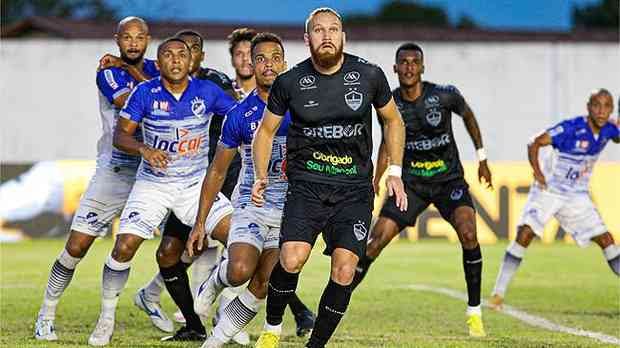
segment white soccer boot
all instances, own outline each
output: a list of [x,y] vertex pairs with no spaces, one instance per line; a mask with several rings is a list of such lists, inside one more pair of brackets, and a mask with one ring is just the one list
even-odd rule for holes
[[88,344],[92,346],[103,346],[108,345],[110,341],[113,334],[115,322],[114,319],[105,317],[100,317],[95,328],[91,334],[88,340]]
[[210,277],[201,284],[197,290],[194,300],[194,309],[195,313],[202,317],[207,317],[209,313],[209,309],[214,302],[219,292],[212,286],[213,282],[210,282],[211,277],[218,276],[217,272],[213,272]]
[[148,315],[153,325],[163,332],[170,333],[174,332],[174,326],[171,320],[170,320],[162,309],[159,303],[150,301],[147,300],[144,289],[140,289],[134,297],[134,304],[144,312]]
[[46,319],[40,316],[39,316],[35,324],[35,331],[34,335],[35,339],[39,340],[54,341],[58,340],[55,329],[54,324],[54,319]]

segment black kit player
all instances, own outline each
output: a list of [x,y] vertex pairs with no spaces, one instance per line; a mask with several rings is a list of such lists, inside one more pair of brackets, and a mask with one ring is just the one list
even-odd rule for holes
[[290,112],[291,120],[287,137],[286,173],[289,183],[286,202],[284,206],[280,238],[280,260],[276,263],[269,280],[265,327],[255,347],[277,347],[281,331],[283,313],[290,297],[294,294],[301,271],[320,232],[327,245],[325,253],[331,256],[331,273],[329,281],[321,297],[316,322],[306,347],[324,347],[346,311],[352,291],[351,284],[359,258],[365,254],[374,196],[372,185],[372,106],[384,120],[387,150],[391,161],[387,183],[390,194],[395,195],[398,206],[406,211],[407,203],[401,176],[401,163],[404,144],[404,126],[382,69],[360,58],[343,52],[345,37],[340,16],[331,8],[319,8],[312,12],[306,22],[304,40],[312,55],[287,72],[278,76],[272,86],[264,116],[254,138],[253,149],[255,180],[252,195],[253,202],[260,207],[264,202],[263,194],[268,184],[267,175],[273,140],[286,112]]
[[[431,203],[435,205],[444,219],[452,225],[457,234],[463,250],[463,263],[468,295],[467,321],[470,336],[481,337],[485,335],[481,317],[480,301],[482,264],[482,257],[476,234],[475,212],[453,134],[451,118],[452,113],[460,114],[477,151],[479,162],[478,176],[480,181],[484,178],[489,188],[492,188],[491,173],[488,167],[479,127],[474,114],[461,94],[454,86],[444,86],[421,80],[424,69],[424,54],[421,47],[413,43],[405,43],[397,49],[394,70],[399,80],[399,87],[392,92],[406,126],[406,137],[403,174],[408,201],[408,208],[405,212],[399,209],[393,197],[388,198],[373,229],[365,256],[360,260],[353,285],[354,289],[361,282],[371,264],[394,237],[406,226],[414,225],[417,218]],[[388,156],[383,143],[380,148],[374,185],[377,187],[384,170]]]

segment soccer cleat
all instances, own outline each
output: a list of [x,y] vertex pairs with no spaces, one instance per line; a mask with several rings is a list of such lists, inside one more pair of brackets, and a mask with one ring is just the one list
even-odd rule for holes
[[[248,335],[247,331],[241,330],[236,334],[232,337],[232,341],[233,341],[238,344],[244,346],[248,345],[251,343],[249,333]],[[216,327],[219,320],[219,310],[217,310],[211,321],[213,327]],[[205,320],[205,317],[201,316],[202,319]],[[220,306],[222,305],[220,302]]]
[[203,332],[199,332],[193,329],[188,328],[184,326],[178,330],[174,335],[170,336],[163,337],[160,341],[204,341],[208,336]]
[[257,341],[255,345],[255,348],[277,348],[279,343],[280,337],[280,336],[275,334],[275,333],[267,331],[263,331]]
[[303,337],[312,331],[316,317],[312,311],[306,309],[294,317],[296,324],[296,335],[299,337]]
[[469,336],[472,337],[485,337],[486,335],[483,324],[482,320],[481,315],[477,314],[472,314],[468,316],[467,323],[469,330]]
[[54,323],[53,319],[45,319],[42,317],[38,317],[35,326],[35,331],[34,335],[35,339],[39,340],[54,341],[58,340],[55,330]]
[[151,321],[155,327],[164,332],[170,333],[174,332],[174,326],[172,322],[166,315],[162,309],[159,303],[155,302],[148,301],[145,296],[145,289],[140,289],[134,297],[134,304],[144,312],[148,315]]
[[504,301],[503,297],[497,294],[494,294],[488,301],[488,305],[491,309],[499,311],[503,309],[503,305]]
[[226,342],[221,341],[220,339],[212,335],[207,338],[207,340],[202,344],[201,348],[219,348],[223,347]]
[[[217,291],[210,286],[209,278],[202,283],[197,290],[194,301],[194,310],[197,315],[204,317],[208,317],[210,307],[215,300],[217,296]],[[210,276],[217,276],[216,271]]]
[[179,308],[173,315],[174,319],[177,323],[184,324],[186,323],[186,319],[184,318],[183,314]]
[[105,317],[100,317],[97,323],[95,328],[91,334],[88,340],[88,344],[92,346],[103,346],[108,345],[111,339],[114,329],[114,319],[109,318]]
[[232,340],[236,343],[243,346],[249,345],[251,343],[249,335],[247,332],[242,330],[233,336]]

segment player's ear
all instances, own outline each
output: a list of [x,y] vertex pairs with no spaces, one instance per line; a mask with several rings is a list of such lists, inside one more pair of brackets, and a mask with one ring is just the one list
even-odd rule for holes
[[425,71],[425,66],[423,63],[422,68],[420,73],[423,74]]
[[283,62],[284,71],[288,70],[288,64],[286,60]]
[[397,64],[394,64],[393,67],[393,72],[397,74],[398,72],[397,68]]
[[160,68],[158,60],[154,60],[156,61],[154,62],[156,67],[159,72]]
[[118,34],[114,34],[113,38],[114,36],[114,41],[118,44],[119,37]]
[[204,51],[201,51],[200,60],[200,62],[203,62],[205,60],[206,54]]
[[304,42],[305,46],[309,47],[310,46],[310,42],[309,35],[308,33],[304,33]]
[[150,43],[151,41],[151,35],[149,35],[151,34],[147,35],[146,39],[147,43],[147,47]]
[[343,48],[346,43],[346,34],[343,30],[342,35],[342,40]]

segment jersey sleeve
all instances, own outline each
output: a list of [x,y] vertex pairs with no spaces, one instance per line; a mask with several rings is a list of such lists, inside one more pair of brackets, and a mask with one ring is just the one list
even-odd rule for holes
[[271,88],[269,96],[267,105],[267,109],[274,114],[278,116],[284,116],[288,110],[288,103],[290,98],[286,88],[284,87],[284,83],[282,75],[276,78]]
[[110,103],[113,103],[115,99],[127,93],[131,92],[130,88],[127,85],[127,78],[121,74],[118,70],[107,68],[109,69],[104,69],[98,72],[97,73],[96,81],[98,88]]
[[380,108],[385,106],[389,102],[392,97],[392,93],[388,82],[384,72],[380,67],[376,67],[375,80],[375,94],[372,102],[375,108]]
[[464,98],[458,89],[455,86],[449,85],[446,88],[448,103],[451,112],[453,112],[461,116],[464,114],[466,107],[466,103]]
[[138,85],[131,93],[128,98],[124,106],[118,115],[135,122],[140,123],[142,119],[145,115],[147,110],[146,107],[148,104],[146,100],[144,91],[147,89],[144,85]]
[[557,149],[561,147],[565,140],[569,138],[573,128],[572,123],[568,120],[561,122],[550,128],[546,132],[551,136],[551,143],[553,147]]
[[237,115],[239,114],[236,108],[228,113],[225,117],[219,142],[227,148],[234,149],[240,146],[242,142],[241,127],[239,123],[240,119]]
[[214,91],[215,97],[215,102],[213,105],[213,111],[215,115],[226,115],[236,104],[236,100],[224,91],[223,89],[212,83],[212,87]]

